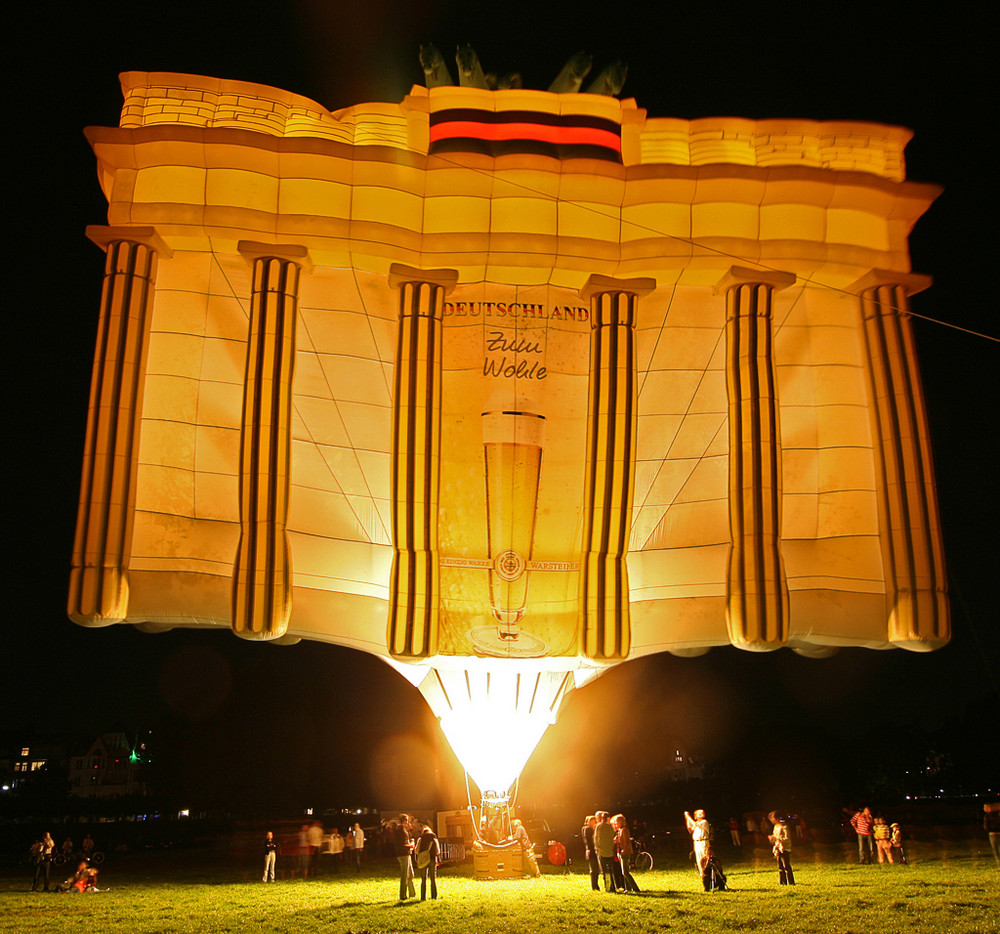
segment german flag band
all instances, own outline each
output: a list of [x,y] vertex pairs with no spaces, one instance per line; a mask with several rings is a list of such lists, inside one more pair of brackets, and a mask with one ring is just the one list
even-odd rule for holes
[[535,111],[493,111],[471,108],[456,108],[430,113],[429,154],[451,152],[477,152],[492,156],[516,153],[532,153],[551,156],[558,159],[589,158],[621,163],[621,126],[612,120],[580,114],[552,114]]

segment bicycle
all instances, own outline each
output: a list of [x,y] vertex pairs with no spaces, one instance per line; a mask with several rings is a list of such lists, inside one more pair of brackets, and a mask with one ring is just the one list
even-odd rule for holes
[[77,851],[75,854],[67,855],[61,852],[53,855],[52,860],[53,864],[60,867],[68,862],[78,863],[82,861],[95,866],[100,865],[105,860],[105,854],[100,851],[94,850],[88,855],[83,851]]
[[633,851],[630,868],[635,871],[644,872],[653,869],[653,859],[650,853],[643,849],[644,843],[641,838],[633,838],[632,842],[633,846]]
[[653,859],[650,853],[646,851],[640,851],[633,854],[632,861],[632,869],[641,872],[650,871],[653,867]]

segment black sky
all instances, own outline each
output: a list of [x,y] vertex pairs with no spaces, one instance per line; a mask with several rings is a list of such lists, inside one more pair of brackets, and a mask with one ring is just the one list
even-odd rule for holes
[[[446,49],[470,40],[487,70],[523,72],[526,86],[545,87],[572,53],[586,48],[598,65],[622,57],[631,66],[625,91],[653,116],[843,119],[902,124],[916,131],[907,153],[908,177],[945,187],[910,239],[914,270],[934,276],[935,286],[912,300],[914,313],[1000,337],[992,275],[997,261],[991,150],[997,98],[985,23],[965,5],[842,4],[838,6],[704,3],[677,4],[605,3],[302,2],[136,4],[110,0],[61,12],[37,6],[20,10],[8,83],[6,320],[14,325],[8,339],[7,543],[4,573],[7,639],[0,663],[1,726],[40,729],[86,721],[98,728],[186,722],[191,743],[215,749],[233,770],[305,746],[334,752],[296,761],[306,784],[342,772],[343,754],[362,755],[408,735],[436,747],[436,725],[414,690],[376,659],[332,646],[303,644],[288,648],[248,645],[225,633],[175,632],[153,637],[121,627],[87,632],[68,623],[64,609],[103,257],[83,235],[84,226],[107,221],[84,125],[116,125],[121,103],[117,74],[129,70],[188,72],[275,85],[336,109],[366,100],[399,100],[421,77],[416,52],[422,40]],[[918,319],[915,326],[928,404],[953,597],[954,643],[934,655],[852,650],[821,662],[781,653],[761,657],[721,649],[694,661],[659,656],[626,664],[571,699],[527,776],[557,786],[584,764],[596,706],[602,710],[599,735],[618,761],[640,747],[651,770],[672,734],[713,756],[746,748],[759,784],[771,782],[764,737],[781,736],[807,776],[861,736],[938,737],[942,728],[966,731],[997,712],[1000,624],[994,592],[998,575],[998,343]],[[593,775],[610,792],[624,780],[617,767]],[[229,755],[228,743],[253,754]]]

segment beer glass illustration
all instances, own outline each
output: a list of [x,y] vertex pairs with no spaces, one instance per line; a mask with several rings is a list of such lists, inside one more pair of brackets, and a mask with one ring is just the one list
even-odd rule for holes
[[527,605],[529,574],[528,569],[533,543],[544,437],[544,417],[533,400],[511,394],[492,396],[482,413],[486,487],[489,557],[489,604],[495,625],[477,627],[472,634],[478,651],[491,655],[531,657],[544,654],[544,642],[521,628]]

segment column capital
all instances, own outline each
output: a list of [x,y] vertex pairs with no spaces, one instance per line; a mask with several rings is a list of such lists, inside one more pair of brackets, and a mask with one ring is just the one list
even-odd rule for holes
[[306,247],[296,244],[273,244],[244,240],[240,240],[237,245],[237,250],[252,268],[255,260],[273,258],[295,263],[307,272],[312,270],[313,264]]
[[888,270],[874,268],[846,288],[848,291],[856,294],[860,294],[871,289],[883,286],[901,286],[909,297],[930,287],[934,281],[931,276],[923,274],[896,272]]
[[152,226],[118,226],[88,225],[85,229],[85,236],[106,252],[111,243],[122,241],[130,241],[142,244],[167,260],[172,257],[172,249],[165,243]]
[[642,297],[655,291],[657,285],[655,279],[646,277],[622,279],[595,274],[592,274],[580,290],[581,298],[586,301],[590,300],[594,295],[605,293],[623,292]]
[[450,269],[437,269],[423,270],[401,264],[393,263],[390,267],[388,278],[389,286],[396,289],[407,283],[416,282],[433,284],[442,287],[446,295],[456,287],[458,280],[458,271]]
[[759,284],[771,286],[776,292],[794,285],[796,278],[795,274],[778,270],[760,269],[738,266],[731,266],[713,288],[713,294],[718,294],[738,286],[746,284]]

